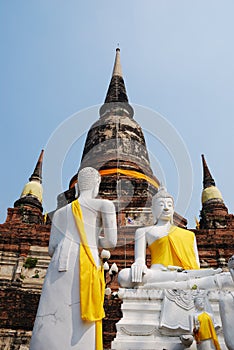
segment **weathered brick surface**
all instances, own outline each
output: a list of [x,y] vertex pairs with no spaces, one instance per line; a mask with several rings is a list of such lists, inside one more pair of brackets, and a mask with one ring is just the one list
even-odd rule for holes
[[103,332],[104,348],[106,349],[110,349],[111,347],[111,343],[113,340],[115,336],[116,332],[116,324],[122,316],[121,307],[122,302],[118,299],[105,298],[105,302],[104,307],[106,316],[103,321]]
[[[5,223],[0,225],[0,250],[7,251],[16,252],[20,254],[27,254],[29,250],[31,245],[48,246],[50,231],[50,225],[44,224],[43,217],[38,209],[31,208],[22,210],[21,208],[8,208],[8,215]],[[34,218],[38,215],[38,219]]]
[[199,253],[200,260],[205,260],[212,267],[216,267],[220,266],[219,258],[225,258],[226,262],[228,262],[228,260],[234,253],[234,229],[228,228],[230,229],[214,229],[198,230],[194,230],[196,235]]
[[0,350],[28,350],[31,337],[31,331],[20,330],[4,329],[0,329]]
[[0,294],[0,298],[1,302],[0,309],[0,327],[3,328],[16,330],[18,329],[22,329],[26,331],[31,330],[33,326],[39,300],[40,296],[40,292],[29,291],[21,289],[19,285],[12,285],[5,287],[1,285]]
[[[15,208],[9,208],[7,218],[5,223],[0,225],[0,250],[2,253],[0,263],[2,258],[5,265],[7,255],[11,265],[16,259],[16,264],[11,278],[3,279],[0,275],[0,349],[9,350],[19,350],[20,346],[25,344],[25,346],[29,344],[30,331],[32,330],[37,309],[40,296],[40,289],[36,291],[23,286],[23,281],[17,278],[16,270],[18,265],[18,261],[29,254],[31,246],[48,247],[50,231],[50,225],[44,223],[43,217],[40,210],[36,208],[24,207],[24,208],[19,207]],[[15,259],[10,258],[12,252]]]

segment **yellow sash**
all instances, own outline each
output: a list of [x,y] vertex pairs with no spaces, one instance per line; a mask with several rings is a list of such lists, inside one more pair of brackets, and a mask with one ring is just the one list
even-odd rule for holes
[[[143,179],[145,180],[156,188],[159,188],[159,181],[158,183],[157,179],[154,179],[140,172],[132,170],[128,170],[119,168],[110,168],[112,169],[107,169],[99,170],[100,175],[102,176],[120,174],[138,179]],[[76,178],[71,182],[70,187],[71,188],[73,188],[77,182],[77,178]]]
[[203,341],[205,340],[212,339],[215,346],[216,350],[221,350],[218,340],[216,332],[211,318],[210,315],[205,312],[202,312],[198,317],[198,318],[200,325],[199,329],[197,333],[195,333],[195,338],[197,342]]
[[118,174],[122,174],[126,176],[132,177],[138,179],[143,179],[150,183],[151,184],[156,188],[160,187],[159,186],[159,183],[150,177],[144,174],[137,171],[132,170],[128,170],[119,168],[110,168],[112,169],[107,169],[99,170],[100,175],[105,176],[105,175]]
[[80,265],[80,300],[81,316],[82,320],[87,321],[96,322],[96,350],[103,350],[102,339],[102,319],[105,315],[103,307],[104,299],[105,285],[103,267],[97,267],[94,260],[88,244],[83,222],[82,211],[78,200],[72,201],[72,210],[79,235],[80,235],[81,244],[80,245],[80,255],[79,259]]
[[151,264],[163,264],[164,266],[173,265],[182,267],[184,269],[199,269],[194,250],[194,233],[188,230],[183,229],[172,225],[168,235],[154,241],[149,247],[151,254]]

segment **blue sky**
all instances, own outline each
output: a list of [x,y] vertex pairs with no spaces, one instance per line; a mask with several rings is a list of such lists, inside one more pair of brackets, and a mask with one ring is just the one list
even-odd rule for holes
[[[140,1],[124,0],[114,1],[100,0],[96,2],[48,0],[32,1],[27,0],[15,1],[2,0],[0,4],[1,74],[0,95],[1,135],[0,142],[1,164],[0,199],[0,223],[5,220],[8,207],[12,207],[15,200],[19,198],[22,189],[32,172],[41,149],[46,146],[56,128],[74,113],[103,102],[110,79],[116,46],[120,44],[122,65],[129,98],[132,103],[140,105],[158,112],[166,118],[183,140],[191,160],[193,172],[193,184],[192,197],[185,215],[189,221],[189,227],[194,227],[194,216],[199,216],[202,182],[201,153],[205,154],[210,169],[222,194],[230,213],[234,212],[234,193],[232,177],[234,170],[233,154],[234,144],[233,130],[234,122],[234,54],[233,43],[234,23],[233,19],[234,7],[233,1],[201,0],[154,0]],[[178,188],[178,175],[186,173],[186,169],[176,170],[177,165],[162,145],[156,144],[147,137],[149,150],[157,159],[154,171],[156,176],[164,175],[168,190],[176,197],[180,191],[186,190],[186,186]],[[84,135],[64,161],[62,185],[67,188],[70,179],[79,166]],[[134,117],[141,123],[143,114]],[[93,117],[93,122],[99,117],[96,113]],[[85,123],[81,116],[80,123]]]

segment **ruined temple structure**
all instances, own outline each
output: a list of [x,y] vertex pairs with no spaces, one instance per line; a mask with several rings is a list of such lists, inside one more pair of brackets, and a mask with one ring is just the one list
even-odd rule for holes
[[[153,220],[150,209],[152,196],[156,192],[160,182],[153,173],[151,168],[144,136],[141,127],[134,119],[134,111],[129,102],[126,90],[120,62],[120,50],[117,49],[112,77],[107,91],[104,103],[100,109],[100,116],[88,132],[83,152],[81,164],[76,166],[80,169],[86,166],[92,166],[99,170],[102,179],[99,196],[113,201],[116,207],[118,227],[118,245],[112,252],[110,264],[116,262],[119,269],[132,265],[134,254],[134,233],[137,227],[148,224],[152,224]],[[14,208],[9,208],[6,221],[0,227],[0,350],[28,350],[31,333],[44,278],[50,259],[47,252],[51,223],[49,216],[43,214],[42,185],[42,172],[43,152],[42,150],[35,168],[19,199],[15,201]],[[204,187],[202,194],[202,206],[200,218],[200,226],[193,230],[196,234],[200,258],[203,267],[216,267],[221,266],[225,268],[227,260],[234,252],[234,216],[228,213],[221,194],[216,186],[203,155]],[[109,297],[105,301],[106,317],[103,322],[104,340],[104,348],[108,349],[115,334],[115,324],[121,317],[120,300]],[[58,208],[72,201],[76,195],[75,187],[77,174],[71,174],[70,187],[58,196]],[[187,224],[186,219],[175,213],[174,222],[185,228]],[[112,286],[115,290],[117,286],[116,280]]]
[[[149,208],[152,196],[156,191],[159,185],[159,181],[153,174],[150,164],[144,136],[141,127],[134,119],[134,112],[128,100],[120,62],[120,50],[117,48],[113,72],[104,103],[100,109],[100,117],[90,128],[88,132],[83,152],[80,169],[89,166],[96,168],[100,172],[102,179],[99,195],[103,198],[107,198],[115,202],[118,215],[118,219],[123,225],[128,216],[135,220],[145,219],[149,214]],[[74,199],[74,187],[77,180],[77,174],[75,174],[70,182],[69,190],[57,197],[59,207]]]
[[50,260],[47,251],[50,232],[50,225],[43,214],[42,199],[42,170],[43,152],[42,150],[34,171],[30,178],[28,183],[24,186],[21,196],[14,204],[14,208],[9,208],[5,223],[0,224],[0,327],[0,349],[4,349],[8,350],[19,349],[24,350],[28,348],[32,328],[36,312],[44,277]]
[[[102,180],[99,193],[100,197],[110,199],[116,204],[116,208],[119,226],[126,226],[129,220],[139,226],[142,223],[152,222],[151,212],[150,208],[151,204],[152,195],[155,194],[159,185],[159,181],[152,172],[144,136],[141,127],[134,119],[134,111],[129,103],[123,77],[120,59],[120,50],[117,48],[112,77],[107,92],[105,100],[99,111],[100,117],[90,128],[88,132],[79,169],[87,166],[91,166],[99,170]],[[74,187],[77,180],[77,173],[71,178],[69,189],[58,196],[58,207],[64,205],[75,198],[75,192]],[[177,222],[182,226],[186,226],[186,220],[177,214],[175,214],[175,222]]]
[[225,267],[228,258],[233,254],[234,242],[233,240],[234,236],[234,216],[228,213],[228,210],[225,204],[221,193],[217,187],[208,167],[204,155],[202,155],[203,175],[202,207],[200,214],[200,219],[199,228],[195,231],[197,239],[200,259],[203,267]]

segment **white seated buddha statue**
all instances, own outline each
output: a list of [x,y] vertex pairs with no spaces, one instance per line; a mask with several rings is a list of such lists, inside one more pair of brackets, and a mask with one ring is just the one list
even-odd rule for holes
[[[152,211],[155,221],[155,225],[140,228],[136,230],[135,237],[135,261],[130,268],[127,268],[120,271],[118,278],[120,286],[126,288],[138,288],[142,286],[146,288],[190,289],[195,286],[202,289],[219,288],[233,284],[230,274],[222,274],[222,269],[200,269],[200,266],[195,234],[187,229],[183,229],[173,225],[174,203],[173,197],[166,191],[165,187],[160,187],[157,193],[152,200]],[[147,269],[146,262],[146,248],[148,245],[151,255],[151,266]]]

